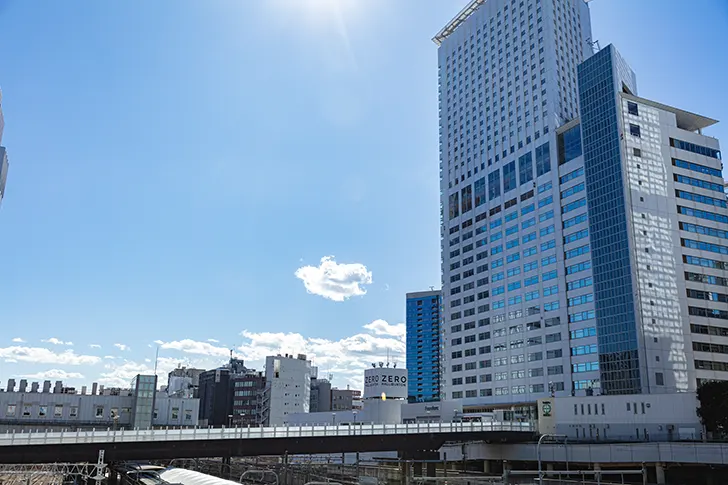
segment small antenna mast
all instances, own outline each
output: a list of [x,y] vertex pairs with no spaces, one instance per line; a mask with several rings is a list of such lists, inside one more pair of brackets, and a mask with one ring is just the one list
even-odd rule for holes
[[159,345],[157,345],[155,359],[154,370],[154,374],[156,377],[157,373],[158,362],[159,352]]

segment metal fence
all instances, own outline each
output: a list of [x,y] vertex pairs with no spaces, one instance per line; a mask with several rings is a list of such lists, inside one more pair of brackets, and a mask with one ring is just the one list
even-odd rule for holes
[[534,424],[523,422],[464,422],[462,423],[427,423],[383,425],[379,424],[352,424],[332,426],[298,426],[276,427],[216,428],[129,430],[98,430],[67,432],[52,432],[42,431],[0,434],[0,446],[10,446],[60,444],[172,441],[205,440],[231,440],[252,439],[324,437],[384,436],[391,435],[490,432],[535,432]]

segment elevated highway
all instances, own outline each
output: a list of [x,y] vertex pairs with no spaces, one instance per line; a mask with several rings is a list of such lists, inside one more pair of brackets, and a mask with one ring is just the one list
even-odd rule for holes
[[500,422],[474,422],[470,423],[430,423],[383,425],[362,424],[352,425],[243,428],[167,429],[142,430],[50,432],[45,431],[0,434],[0,463],[42,463],[87,461],[95,458],[100,450],[104,450],[107,461],[171,459],[178,458],[231,457],[261,456],[268,455],[398,451],[406,453],[438,449],[448,442],[478,441],[489,443],[517,443],[534,440],[535,429],[531,423]]

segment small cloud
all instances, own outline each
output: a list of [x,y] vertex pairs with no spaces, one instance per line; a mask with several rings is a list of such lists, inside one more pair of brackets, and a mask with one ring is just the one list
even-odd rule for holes
[[9,358],[10,359],[5,359],[4,363],[15,363],[19,362],[15,359]]
[[17,343],[25,343],[25,340],[21,338],[17,337],[12,339],[12,342]]
[[223,347],[216,346],[208,342],[202,342],[189,339],[184,339],[179,341],[164,342],[160,340],[154,342],[162,348],[162,349],[179,351],[190,354],[204,355],[214,357],[224,358],[230,356],[230,350]]
[[122,351],[127,351],[131,349],[127,346],[127,345],[119,343],[114,343],[113,346]]
[[67,372],[63,370],[57,369],[52,369],[47,371],[41,372],[34,374],[29,374],[22,376],[27,378],[43,380],[48,379],[56,379],[60,380],[67,379],[83,379],[85,375],[75,372]]
[[374,335],[395,337],[400,338],[404,338],[406,333],[406,324],[390,324],[383,320],[379,319],[363,326],[363,328],[371,331]]
[[107,355],[103,357],[105,358],[103,359],[112,360],[116,359],[116,357],[115,356]]
[[97,344],[90,344],[89,347],[92,348],[100,349],[101,347],[101,345]]
[[219,340],[215,339],[214,339],[210,338],[212,339],[207,339],[207,342],[214,343],[219,343]]
[[387,291],[391,290],[390,289],[390,286],[387,284],[384,285],[384,290]]
[[368,271],[365,265],[358,263],[340,264],[335,261],[333,256],[327,256],[322,258],[318,267],[312,266],[304,266],[296,270],[295,276],[302,280],[308,293],[318,295],[334,301],[341,302],[353,296],[362,296],[367,293],[363,286],[373,283],[372,272]]
[[58,345],[73,346],[73,342],[69,341],[65,342],[60,339],[53,337],[50,338],[41,340],[42,342],[47,343],[54,345]]

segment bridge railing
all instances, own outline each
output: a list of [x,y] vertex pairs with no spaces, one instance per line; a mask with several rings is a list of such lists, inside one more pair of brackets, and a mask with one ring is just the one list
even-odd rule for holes
[[82,430],[66,432],[46,432],[42,431],[0,434],[0,446],[46,445],[97,443],[111,443],[204,440],[276,439],[318,437],[345,437],[440,433],[507,432],[534,432],[534,427],[531,423],[521,422],[464,422],[458,423],[375,424],[352,424],[329,426],[297,426],[275,427],[152,429],[142,430]]

